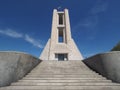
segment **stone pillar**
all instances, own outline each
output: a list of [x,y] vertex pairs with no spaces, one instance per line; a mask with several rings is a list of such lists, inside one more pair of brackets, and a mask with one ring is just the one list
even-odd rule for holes
[[69,18],[68,9],[66,9],[64,10],[65,16],[65,24],[66,34],[67,38],[66,36],[67,40],[67,44],[71,39],[71,35],[70,22]]

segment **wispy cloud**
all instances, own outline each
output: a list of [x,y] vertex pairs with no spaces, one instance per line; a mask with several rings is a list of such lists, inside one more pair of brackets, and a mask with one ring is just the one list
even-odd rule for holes
[[84,28],[90,30],[91,30],[91,27],[93,30],[94,26],[95,28],[98,22],[98,17],[96,16],[90,16],[84,19],[84,20],[77,23],[73,28],[74,31],[78,30],[82,30],[79,28]]
[[31,37],[27,34],[23,34],[16,31],[14,30],[9,29],[5,30],[0,30],[0,34],[1,34],[14,38],[20,38],[30,43],[34,46],[39,48],[43,48],[43,44],[39,41],[41,40],[37,40],[32,37]]
[[[77,33],[77,35],[82,36],[80,34],[81,33],[87,36],[85,38],[90,41],[92,41],[96,39],[97,29],[96,29],[98,22],[98,17],[96,16],[90,16],[84,19],[84,20],[79,22],[72,28],[73,32],[73,34],[80,32],[78,35]],[[78,37],[76,35],[74,36]]]
[[8,30],[0,30],[0,33],[4,35],[9,36],[15,38],[22,38],[24,36],[22,34],[17,32],[10,29],[6,29]]
[[91,13],[94,14],[98,14],[102,12],[105,12],[107,10],[108,6],[108,2],[104,0],[105,1],[101,0],[97,0],[96,4],[95,4],[91,10]]
[[99,13],[105,12],[108,8],[108,2],[105,0],[96,0],[96,2],[93,6],[88,13],[88,16],[84,18],[82,19],[84,20],[80,20],[72,29],[75,34],[77,32],[78,34],[78,30],[80,32],[81,31],[87,33],[89,33],[86,38],[90,40],[94,40],[97,33],[97,28],[99,21]]
[[75,30],[79,30],[77,29],[81,30],[79,28],[83,27],[88,28],[94,28],[97,24],[99,20],[98,19],[98,14],[102,12],[105,12],[107,10],[108,6],[108,2],[104,0],[105,1],[101,0],[96,0],[96,2],[94,6],[90,9],[90,12],[88,16],[84,18],[85,19],[81,21],[76,24],[73,28]]
[[26,34],[25,36],[25,40],[30,43],[37,47],[42,48],[43,48],[43,45],[40,43],[41,42],[33,38]]

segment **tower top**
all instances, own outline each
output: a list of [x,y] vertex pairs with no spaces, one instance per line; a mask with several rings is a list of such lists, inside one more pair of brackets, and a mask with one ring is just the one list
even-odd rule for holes
[[55,9],[52,11],[63,12],[67,10],[68,12],[68,9],[66,8],[62,10],[62,8],[59,8]]
[[64,11],[66,8],[65,9],[61,6],[58,6],[57,9],[57,11]]

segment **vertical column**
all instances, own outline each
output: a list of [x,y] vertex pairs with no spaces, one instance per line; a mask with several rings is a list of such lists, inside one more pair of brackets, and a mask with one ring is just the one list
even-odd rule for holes
[[68,9],[66,9],[64,10],[65,18],[65,24],[66,34],[67,44],[71,39],[71,34],[70,23],[69,16]]
[[57,19],[58,17],[56,8],[55,10],[54,8],[53,13],[52,25],[51,32],[51,38],[50,42],[49,55],[48,59],[51,60],[53,59],[54,55],[53,51],[54,47],[54,46],[57,42],[58,38],[58,34],[57,30],[58,32],[57,27],[57,23],[55,23],[59,20]]
[[51,41],[56,42],[57,42],[58,37],[57,32],[57,23],[56,23],[58,20],[57,16],[58,18],[57,11],[58,10],[54,9],[53,14],[52,27],[51,37]]

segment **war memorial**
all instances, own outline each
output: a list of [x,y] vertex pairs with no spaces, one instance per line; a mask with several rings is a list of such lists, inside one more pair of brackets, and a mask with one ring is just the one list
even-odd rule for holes
[[77,47],[77,46],[72,38],[70,25],[69,14],[68,9],[64,9],[64,11],[59,11],[55,8],[53,11],[53,18],[52,23],[51,36],[48,40],[48,41],[39,58],[39,59],[31,55],[25,53],[17,52],[9,52],[11,51],[4,52],[0,52],[0,90],[120,90],[120,53],[119,51],[113,52],[103,53],[95,55],[86,59],[84,59],[81,53]]

